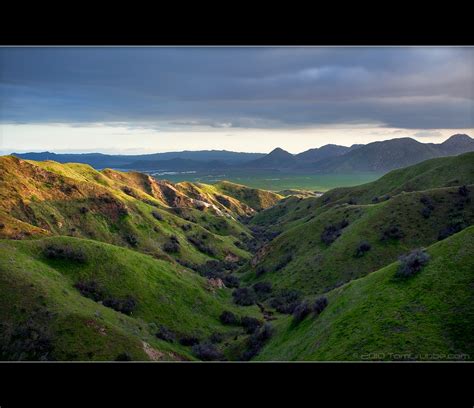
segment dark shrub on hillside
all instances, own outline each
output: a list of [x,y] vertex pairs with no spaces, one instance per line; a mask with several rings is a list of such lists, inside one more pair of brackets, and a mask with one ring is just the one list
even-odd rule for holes
[[237,288],[240,286],[240,282],[239,278],[233,275],[227,274],[229,275],[225,275],[222,279],[226,287],[231,288]]
[[379,202],[379,198],[376,196],[374,197],[373,197],[371,201],[374,203],[378,203]]
[[220,361],[224,360],[223,354],[216,348],[214,344],[210,343],[204,343],[200,344],[196,344],[192,347],[192,351],[200,360],[207,361]]
[[404,255],[399,258],[400,264],[396,274],[397,277],[405,278],[414,275],[420,271],[427,264],[429,260],[429,255],[422,249],[415,249],[408,254]]
[[133,297],[129,296],[127,298],[121,299],[112,297],[108,298],[103,301],[103,305],[110,308],[127,315],[131,315],[135,309],[137,305],[136,301]]
[[219,318],[222,324],[227,325],[238,325],[240,322],[238,317],[233,313],[229,311],[226,311],[222,312]]
[[97,281],[93,280],[88,281],[81,281],[74,284],[74,287],[79,290],[82,296],[84,296],[97,302],[104,298],[104,294],[103,290],[100,286]]
[[424,206],[421,212],[422,216],[425,218],[429,218],[431,214],[434,209],[434,207],[433,203],[429,197],[424,196],[420,198],[420,202],[425,205]]
[[296,324],[297,323],[301,322],[307,316],[311,313],[311,308],[308,302],[304,301],[302,302],[296,306],[293,312],[293,320]]
[[223,342],[224,337],[222,333],[215,332],[217,333],[212,333],[210,337],[209,336],[209,341],[214,344]]
[[179,339],[179,343],[184,346],[193,346],[199,343],[199,339],[193,336],[184,336]]
[[81,214],[85,214],[89,212],[89,209],[86,207],[84,206],[79,209],[81,210],[79,210]]
[[432,209],[428,207],[424,207],[421,211],[422,216],[427,219],[431,216],[432,210]]
[[403,231],[397,226],[389,226],[389,227],[385,229],[382,233],[381,239],[382,241],[393,240],[397,240],[401,239],[404,235]]
[[438,240],[442,240],[456,233],[461,231],[464,227],[462,222],[453,222],[441,230],[439,232],[438,236]]
[[469,191],[465,185],[464,185],[460,187],[459,187],[458,191],[459,195],[464,196],[464,197],[468,196],[469,192]]
[[247,361],[254,357],[258,354],[265,344],[271,337],[273,333],[273,328],[268,322],[264,326],[250,336],[248,340],[246,345],[247,349],[241,356],[241,360]]
[[127,234],[125,237],[125,239],[130,246],[135,247],[138,245],[138,240],[136,236],[132,234]]
[[177,237],[173,235],[169,239],[163,246],[163,250],[168,253],[174,253],[179,251],[180,247],[179,241],[178,241]]
[[262,275],[266,273],[266,270],[264,266],[261,265],[256,268],[256,277],[262,276]]
[[256,295],[253,289],[247,288],[236,288],[232,293],[233,298],[235,303],[242,306],[249,306],[255,304],[256,300],[257,300]]
[[353,205],[357,204],[356,203],[355,199],[354,198],[350,198],[350,201],[349,199],[348,204]]
[[0,223],[0,229],[1,229],[5,228],[5,224],[4,223]]
[[159,221],[163,221],[164,220],[162,215],[157,211],[152,211],[152,215],[155,219]]
[[340,222],[335,224],[333,224],[326,226],[321,234],[321,239],[326,245],[330,245],[331,244],[342,234],[342,230],[348,226],[349,225],[348,221],[345,219]]
[[120,353],[115,359],[115,361],[132,361],[132,356],[127,352],[123,352],[125,353]]
[[327,297],[323,296],[315,300],[312,307],[313,312],[318,315],[327,307],[328,303]]
[[253,288],[257,295],[266,294],[270,294],[272,291],[272,286],[271,282],[258,282],[253,285]]
[[270,306],[276,309],[278,312],[286,314],[292,314],[295,309],[300,303],[301,293],[296,290],[292,290],[284,289],[279,292],[270,302]]
[[155,334],[156,337],[160,339],[168,342],[172,342],[176,340],[176,334],[172,331],[164,326],[160,326],[158,330]]
[[215,256],[216,254],[215,250],[208,245],[204,243],[201,239],[194,237],[187,237],[188,241],[192,244],[200,251],[210,256]]
[[127,187],[123,187],[122,190],[124,193],[132,197],[137,198],[136,194],[135,193],[131,188]]
[[245,316],[241,318],[241,324],[244,328],[247,333],[250,334],[254,333],[258,328],[262,326],[263,323],[259,320],[255,318],[251,317]]
[[62,246],[49,245],[44,249],[44,253],[46,257],[50,259],[61,260],[75,261],[76,262],[82,263],[86,262],[86,256],[84,252],[80,249],[74,248],[67,246],[62,247]]
[[191,224],[183,224],[181,227],[182,230],[186,232],[192,229],[192,228]]
[[361,241],[358,245],[356,249],[355,256],[357,257],[361,257],[367,252],[371,249],[371,245],[366,241]]
[[286,266],[293,260],[293,256],[290,254],[286,254],[277,264],[274,268],[274,271],[278,271],[282,269]]
[[0,323],[0,360],[7,361],[50,361],[55,359],[52,355],[54,350],[53,343],[53,338],[48,328],[48,322],[44,319],[49,319],[49,313],[40,309],[36,312],[25,322],[18,323],[12,328],[6,325],[3,328]]

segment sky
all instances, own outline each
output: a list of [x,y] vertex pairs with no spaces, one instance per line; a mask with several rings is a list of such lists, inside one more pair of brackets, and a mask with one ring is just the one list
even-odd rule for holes
[[411,137],[423,142],[439,143],[455,133],[467,133],[474,138],[474,48],[464,47],[2,47],[0,51],[0,153],[35,151],[76,152],[94,152],[126,154],[209,149],[255,152],[269,152],[277,146],[295,153],[330,143],[348,145],[402,137]]

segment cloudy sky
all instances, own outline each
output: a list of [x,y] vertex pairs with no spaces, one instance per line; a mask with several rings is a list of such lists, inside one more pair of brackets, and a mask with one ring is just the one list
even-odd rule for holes
[[474,137],[474,48],[410,47],[391,48],[375,47],[276,47],[232,48],[172,47],[60,48],[0,48],[0,153],[27,151],[134,153],[211,149],[267,152],[278,146],[294,153],[329,143],[347,145],[408,136],[424,142],[440,142],[455,133],[467,133]]

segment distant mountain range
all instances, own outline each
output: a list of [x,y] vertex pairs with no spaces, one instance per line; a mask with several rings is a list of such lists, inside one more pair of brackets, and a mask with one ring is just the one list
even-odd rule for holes
[[456,155],[474,150],[474,139],[464,134],[455,134],[441,144],[422,143],[410,138],[401,138],[375,142],[364,145],[353,145],[349,147],[330,144],[294,155],[280,148],[276,148],[268,154],[231,152],[223,150],[191,151],[160,153],[145,155],[107,155],[95,153],[84,154],[27,153],[14,155],[24,159],[39,160],[53,160],[61,163],[70,162],[85,163],[99,169],[107,167],[148,171],[213,171],[226,170],[241,171],[264,170],[321,173],[376,172],[383,173],[391,170],[408,166],[432,158]]

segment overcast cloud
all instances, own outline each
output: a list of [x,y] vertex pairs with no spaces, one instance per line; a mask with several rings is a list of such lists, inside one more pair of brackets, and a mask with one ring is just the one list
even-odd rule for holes
[[188,131],[208,129],[265,129],[272,130],[327,127],[342,124],[372,126],[379,128],[418,129],[419,136],[440,134],[437,129],[472,129],[474,125],[474,48],[431,48],[421,47],[399,48],[305,48],[0,48],[0,120],[2,124],[64,124],[90,127],[97,123],[136,129],[144,128],[159,131]]

